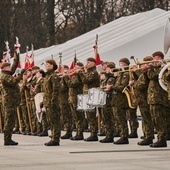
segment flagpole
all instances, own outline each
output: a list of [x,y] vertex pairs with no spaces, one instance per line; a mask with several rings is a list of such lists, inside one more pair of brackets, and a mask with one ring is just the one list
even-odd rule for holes
[[[96,115],[98,119],[97,122],[98,120],[98,132],[100,135],[101,125],[101,120],[100,111],[98,107],[96,107]],[[95,59],[97,59],[98,51],[98,34],[96,34],[95,45],[94,51],[95,53]]]

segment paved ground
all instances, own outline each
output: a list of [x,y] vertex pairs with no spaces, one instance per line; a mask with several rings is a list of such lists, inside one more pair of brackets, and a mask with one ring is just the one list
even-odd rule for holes
[[[157,149],[146,146],[138,146],[137,143],[141,139],[130,139],[130,144],[120,146],[112,144],[104,144],[97,142],[93,142],[89,143],[82,141],[61,140],[61,146],[51,147],[44,146],[44,143],[51,139],[48,137],[37,137],[33,136],[13,135],[13,140],[18,141],[20,145],[16,146],[3,146],[3,134],[0,134],[0,170],[57,170],[110,170],[170,170],[170,141],[168,141],[168,148],[161,148]],[[142,135],[141,128],[141,124],[138,132],[139,136]],[[84,133],[85,137],[89,136],[89,133]],[[62,132],[63,135],[66,132]],[[100,137],[101,140],[104,137]]]

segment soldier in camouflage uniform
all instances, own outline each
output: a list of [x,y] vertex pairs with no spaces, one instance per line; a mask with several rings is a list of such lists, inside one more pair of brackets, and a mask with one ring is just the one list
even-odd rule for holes
[[[25,88],[26,94],[25,92],[26,96],[26,99],[28,103],[28,107],[30,108],[26,108],[29,110],[30,114],[32,127],[31,129],[31,133],[27,135],[32,135],[30,134],[35,135],[33,134],[37,132],[37,120],[35,112],[36,113],[34,98],[34,94],[35,95],[32,89],[34,89],[35,83],[36,83],[35,72],[34,75],[32,69],[30,69],[28,70],[27,71],[28,78],[24,88]],[[35,65],[34,67],[36,68],[33,70],[37,70],[38,68],[37,66],[37,69]]]
[[[106,104],[103,109],[103,112],[102,117],[105,124],[105,128],[106,136],[105,138],[99,141],[99,142],[104,143],[112,143],[113,141],[114,125],[114,120],[112,106],[111,104],[112,100],[112,91],[110,90],[105,93],[107,93]],[[111,69],[115,68],[115,64],[112,62],[108,62],[107,64],[105,78],[105,85],[103,86],[109,85],[113,85],[115,82],[115,78],[113,74],[111,73]]]
[[[115,85],[114,83],[111,87],[111,91],[112,89],[113,91],[112,105],[114,109],[115,114],[114,112],[115,117],[118,122],[120,130],[120,134],[121,138],[113,143],[116,144],[129,144],[128,135],[128,128],[126,116],[126,112],[129,108],[126,95],[123,93],[122,92],[125,87],[129,84],[129,73],[127,72],[118,72],[113,75],[117,77],[116,78]],[[120,67],[124,67],[129,65],[130,63],[128,59],[126,58],[121,58],[119,61],[119,63]]]
[[60,118],[60,112],[59,101],[60,79],[56,72],[54,71],[57,69],[57,65],[55,61],[56,60],[50,59],[46,61],[46,71],[47,69],[46,75],[44,79],[44,93],[43,104],[45,107],[46,108],[47,120],[49,120],[50,127],[51,131],[51,140],[48,142],[44,144],[47,146],[59,146],[60,140],[61,131]]
[[25,90],[25,86],[27,79],[27,71],[26,71],[23,76],[23,82],[20,88],[20,93],[21,103],[20,101],[21,112],[23,117],[23,121],[25,125],[25,128],[22,133],[23,135],[30,134],[30,124],[29,120],[27,107],[26,105]]
[[75,120],[76,128],[76,135],[70,138],[70,140],[82,140],[85,138],[83,137],[84,121],[85,117],[83,112],[77,110],[77,95],[83,93],[83,85],[82,81],[81,81],[79,76],[79,72],[81,72],[83,65],[83,64],[79,62],[75,66],[75,71],[71,77],[72,78],[66,77],[64,77],[64,78],[67,83],[69,87],[69,100],[70,106],[73,116]]
[[[84,93],[88,94],[87,93],[90,88],[96,88],[100,86],[100,82],[99,75],[96,69],[96,60],[93,58],[88,58],[87,61],[87,66],[86,64],[87,72],[86,70],[84,74],[83,72],[79,73],[79,74],[84,85],[83,89]],[[96,108],[95,110],[90,112],[86,112],[87,116],[87,120],[88,120],[90,126],[91,134],[88,138],[84,139],[84,141],[98,141],[97,133],[98,131],[98,125],[96,115]]]
[[[36,74],[36,78],[37,80],[33,90],[35,94],[36,96],[36,94],[44,92],[44,82],[45,72],[41,69],[40,68]],[[41,137],[48,136],[48,131],[47,133],[48,125],[48,124],[45,111],[42,114],[41,112],[42,116],[42,121],[40,122],[38,122],[38,127],[37,125],[38,129],[37,132],[34,134],[39,136]]]
[[[144,64],[140,67],[142,68],[142,72],[140,69],[140,72],[138,75],[136,72],[139,72],[139,71],[136,70],[135,72],[136,76],[137,74],[137,79],[134,84],[135,94],[136,100],[139,107],[142,119],[142,128],[144,136],[144,138],[142,141],[138,142],[138,145],[149,145],[153,143],[154,135],[154,128],[150,112],[149,106],[147,102],[147,92],[148,88],[149,80],[147,76],[148,66],[148,64]],[[150,56],[146,56],[143,60],[144,61],[150,61],[154,59]]]
[[62,137],[61,135],[61,139],[70,139],[71,136],[72,138],[72,115],[69,103],[68,101],[69,97],[69,87],[66,81],[65,80],[70,76],[68,75],[64,75],[64,72],[69,70],[69,67],[67,65],[63,65],[63,76],[61,76],[60,83],[60,89],[59,93],[60,103],[60,109],[62,118],[63,126],[65,127],[66,131],[66,132]]
[[168,67],[167,70],[166,69],[162,77],[163,82],[167,85],[167,106],[165,107],[166,111],[166,117],[167,131],[167,140],[170,140],[170,67]]
[[[163,90],[159,84],[158,80],[158,76],[160,71],[160,67],[150,67],[147,73],[148,79],[149,77],[148,96],[148,103],[150,106],[150,111],[153,122],[158,135],[157,136],[158,141],[150,145],[150,147],[167,147],[166,136],[167,138],[167,131],[166,116],[166,112],[165,108],[167,104],[167,93]],[[158,51],[152,54],[154,60],[160,60],[160,61],[164,58],[164,54],[162,52]]]
[[23,72],[16,78],[15,78],[12,76],[14,73],[17,67],[19,60],[19,54],[15,52],[14,62],[11,68],[10,67],[10,63],[8,63],[4,62],[1,67],[1,69],[0,80],[2,84],[3,94],[3,103],[5,112],[4,127],[4,145],[18,145],[18,142],[13,141],[12,138],[12,133],[14,126],[15,121],[17,114],[17,106],[19,105],[20,101],[20,93],[19,86],[18,84],[22,76]]

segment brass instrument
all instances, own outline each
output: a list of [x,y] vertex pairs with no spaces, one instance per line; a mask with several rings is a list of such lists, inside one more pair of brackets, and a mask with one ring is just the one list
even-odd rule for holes
[[170,59],[157,60],[145,61],[139,61],[137,58],[136,60],[136,64],[140,66],[140,65],[153,63],[160,64],[164,64],[170,62]]
[[115,68],[111,69],[111,72],[112,74],[117,73],[129,72],[129,70],[133,71],[134,69],[138,69],[137,70],[142,68],[136,68],[139,66],[135,65],[130,65],[132,66],[126,66],[122,68]]
[[[123,89],[122,93],[126,93],[125,94],[127,98],[129,107],[133,109],[137,108],[136,99],[134,91],[133,85],[129,85],[127,86]],[[129,74],[130,78],[129,81],[132,81],[133,79],[132,70],[129,69]]]
[[137,106],[135,100],[134,90],[132,86],[127,86],[123,89],[122,93],[126,93],[125,94],[127,98],[129,107],[133,109],[135,109]]

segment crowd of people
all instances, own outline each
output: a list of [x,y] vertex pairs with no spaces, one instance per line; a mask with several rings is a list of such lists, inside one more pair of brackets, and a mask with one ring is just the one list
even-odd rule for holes
[[[67,65],[61,65],[60,70],[54,59],[47,60],[45,66],[45,71],[36,66],[23,71],[16,77],[13,76],[19,60],[19,55],[15,55],[14,61],[12,66],[7,62],[1,62],[0,84],[1,94],[0,112],[1,116],[0,122],[1,130],[4,134],[4,145],[18,145],[18,142],[12,141],[12,133],[18,133],[24,135],[32,135],[41,137],[48,136],[48,130],[51,130],[50,141],[44,144],[47,146],[60,146],[60,139],[65,140],[83,140],[86,142],[99,141],[98,136],[106,136],[98,142],[105,143],[113,143],[117,145],[125,144],[129,144],[129,138],[138,138],[138,129],[137,108],[139,108],[142,119],[142,129],[143,133],[142,140],[137,143],[139,145],[147,145],[151,147],[167,147],[167,140],[170,140],[170,102],[168,98],[168,90],[166,91],[160,86],[158,77],[161,70],[164,58],[164,54],[158,50],[150,56],[144,57],[142,62],[131,66],[128,58],[121,58],[117,67],[113,61],[102,61],[102,69],[99,73],[96,68],[96,61],[94,57],[87,58],[87,63],[76,62],[75,68],[70,70]],[[91,88],[100,89],[106,93],[106,104],[102,107],[93,107],[88,110],[81,110],[77,109],[79,102],[77,96],[80,94],[87,94]],[[41,112],[37,114],[35,96],[40,93],[43,93],[43,101],[39,103]],[[167,69],[162,78],[167,85],[170,80],[170,69]],[[85,139],[83,134],[84,130],[90,132],[90,136]],[[154,136],[157,132],[157,141],[153,143]],[[65,130],[67,132],[61,137],[61,130]],[[41,121],[36,117],[39,115],[43,116]],[[115,141],[113,137],[121,137]],[[73,131],[76,131],[76,135],[73,137]],[[98,117],[95,116],[98,112]]]

